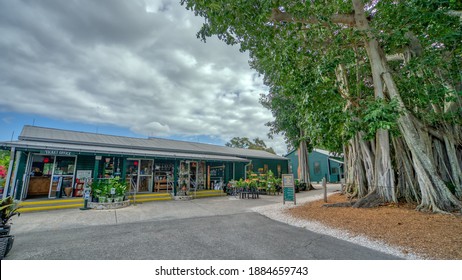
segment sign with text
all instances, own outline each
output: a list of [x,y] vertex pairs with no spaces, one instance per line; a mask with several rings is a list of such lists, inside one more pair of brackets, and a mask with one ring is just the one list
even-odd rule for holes
[[91,179],[92,177],[92,171],[90,170],[77,170],[76,177],[76,178],[80,180]]
[[47,155],[64,156],[69,156],[75,154],[71,152],[70,151],[56,150],[44,150],[40,153]]
[[282,177],[283,197],[283,203],[284,205],[286,201],[293,201],[295,205],[296,204],[295,187],[293,174],[283,174]]

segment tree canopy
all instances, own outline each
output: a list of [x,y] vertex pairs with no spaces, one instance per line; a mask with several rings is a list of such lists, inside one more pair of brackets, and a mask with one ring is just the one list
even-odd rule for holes
[[216,36],[228,44],[239,44],[241,50],[249,53],[251,66],[262,75],[271,92],[261,98],[263,105],[272,111],[275,120],[269,124],[272,133],[281,133],[292,146],[304,141],[336,151],[343,150],[347,159],[347,185],[351,195],[373,198],[377,202],[396,202],[399,198],[419,203],[419,209],[438,212],[461,209],[462,187],[462,74],[462,34],[460,1],[423,0],[389,1],[383,0],[283,1],[182,0],[182,4],[206,20],[197,35],[204,41],[211,36]]
[[272,147],[267,147],[265,143],[262,139],[258,138],[258,137],[252,140],[254,141],[249,140],[249,138],[245,137],[233,137],[230,141],[225,144],[225,146],[230,147],[241,148],[257,150],[262,150],[275,154],[275,152]]

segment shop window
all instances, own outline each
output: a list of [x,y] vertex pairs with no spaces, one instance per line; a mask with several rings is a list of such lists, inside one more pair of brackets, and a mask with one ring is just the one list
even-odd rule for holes
[[314,163],[314,170],[313,168],[314,174],[320,174],[321,172],[321,167],[320,162],[316,161]]
[[75,157],[58,157],[56,158],[54,174],[57,175],[73,175],[74,171]]

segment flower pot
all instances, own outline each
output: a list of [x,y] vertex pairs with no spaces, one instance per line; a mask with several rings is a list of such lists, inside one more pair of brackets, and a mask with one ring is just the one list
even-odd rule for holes
[[14,236],[10,235],[9,239],[8,237],[8,242],[6,250],[4,256],[6,257],[8,253],[9,253],[12,248],[14,240]]
[[0,236],[4,236],[9,235],[11,226],[9,225],[1,225],[0,228]]
[[14,240],[14,236],[8,235],[4,236],[1,236],[0,239],[0,259],[2,259],[7,256],[13,245]]

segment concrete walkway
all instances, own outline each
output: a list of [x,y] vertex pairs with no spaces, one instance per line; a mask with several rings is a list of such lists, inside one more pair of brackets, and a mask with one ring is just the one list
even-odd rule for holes
[[[13,218],[13,224],[11,234],[19,234],[33,232],[55,230],[71,229],[90,226],[121,224],[148,221],[158,221],[200,217],[217,216],[253,212],[252,208],[273,204],[282,204],[283,195],[263,195],[258,199],[237,199],[233,197],[218,197],[198,199],[187,201],[167,201],[149,202],[130,206],[126,208],[114,210],[91,210],[69,209],[28,213],[24,213]],[[320,185],[315,185],[316,190],[301,192],[296,194],[297,200],[302,200],[309,197],[322,195],[323,191]],[[340,190],[340,185],[328,185],[328,192],[332,193]],[[286,202],[288,206],[294,204],[291,202]]]

